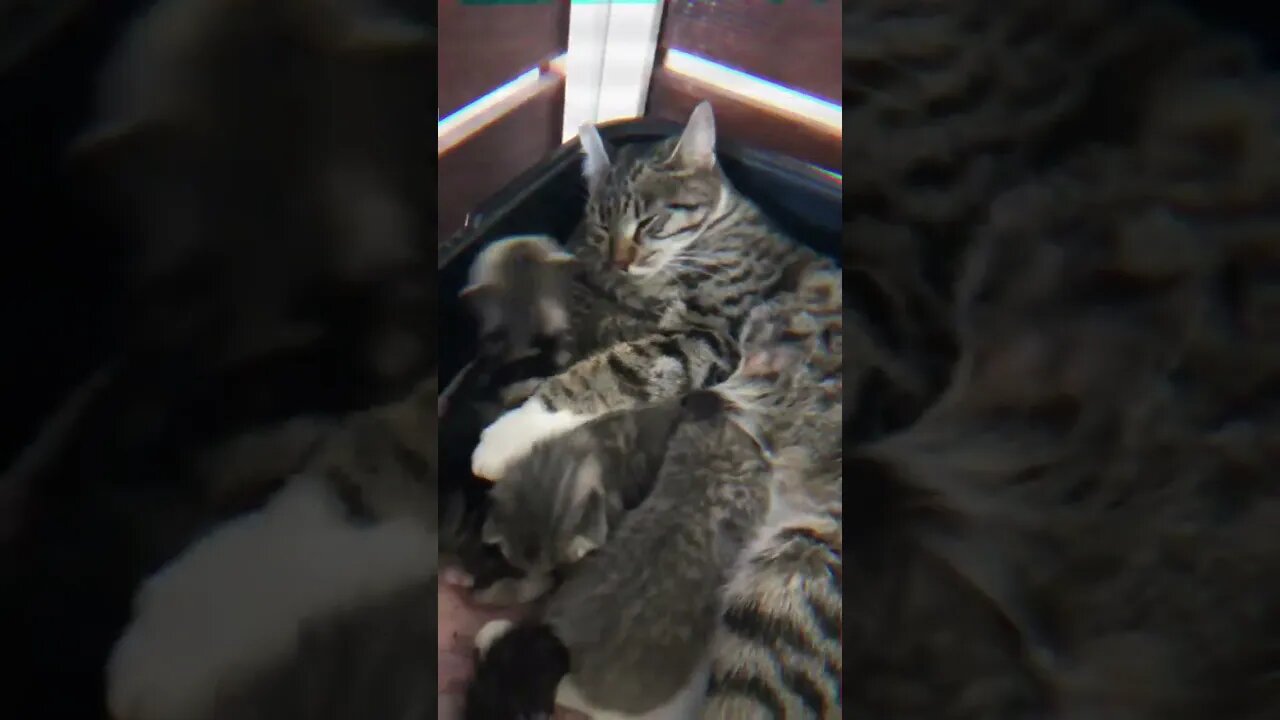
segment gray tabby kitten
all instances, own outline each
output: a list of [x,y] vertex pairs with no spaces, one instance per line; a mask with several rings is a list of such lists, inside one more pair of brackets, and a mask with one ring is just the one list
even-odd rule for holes
[[[432,683],[418,671],[430,668],[424,648],[410,647],[394,627],[403,625],[422,637],[435,633],[419,603],[435,590],[438,527],[435,462],[435,377],[422,382],[407,399],[359,413],[323,433],[301,468],[263,505],[218,526],[142,583],[135,598],[133,619],[113,649],[107,668],[108,707],[120,720],[210,720],[215,718],[291,716],[304,708],[325,707],[326,717],[368,717],[369,709],[359,683],[399,694],[379,697],[395,707],[377,717],[414,717]],[[240,469],[243,477],[259,483],[262,474],[256,462]],[[296,444],[295,430],[278,434],[285,448]],[[261,444],[262,461],[269,463],[269,443]],[[220,487],[236,487],[232,477]],[[321,684],[311,683],[317,677],[331,678]]]
[[706,387],[727,375],[736,358],[732,340],[749,309],[789,286],[810,267],[830,262],[773,230],[759,210],[731,186],[716,162],[714,121],[709,103],[703,103],[693,112],[682,136],[647,146],[623,148],[611,162],[594,127],[583,127],[584,171],[589,189],[581,259],[595,270],[584,278],[631,312],[656,319],[656,331],[598,351],[542,384],[527,402],[502,416],[485,430],[472,458],[473,473],[486,479],[501,479],[511,464],[540,439],[563,433],[601,414]]
[[[522,627],[508,635],[509,623],[487,625],[476,642],[486,650],[473,692],[476,717],[514,717],[539,709],[529,706],[493,708],[481,696],[484,688],[505,686],[512,696],[525,696],[531,664],[553,666],[557,648],[568,653],[569,672],[560,685],[554,702],[602,717],[685,718],[697,713],[705,701],[711,717],[800,717],[839,714],[840,561],[841,275],[835,270],[806,275],[796,290],[752,311],[741,332],[742,358],[733,376],[712,390],[724,411],[677,427],[652,494],[626,517],[606,544],[571,568],[568,581],[552,595],[539,628]],[[746,695],[757,687],[772,695]]]
[[553,572],[574,564],[603,545],[625,513],[634,509],[651,491],[673,430],[682,416],[682,401],[673,399],[643,408],[616,412],[600,417],[561,436],[537,443],[530,454],[516,463],[508,475],[489,492],[490,508],[481,534],[484,542],[498,546],[511,565],[524,573],[524,577],[499,582],[473,594],[483,602],[502,604],[527,602],[551,588]]
[[[569,672],[560,683],[553,703],[599,716],[687,717],[701,703],[706,681],[706,654],[716,623],[718,590],[728,579],[728,571],[766,512],[769,463],[753,438],[722,412],[678,424],[652,493],[635,510],[627,514],[608,542],[573,566],[567,579],[551,596],[537,627],[554,642],[529,645],[519,633],[505,634],[510,624],[487,624],[476,641],[486,654],[468,696],[468,717],[517,717],[548,708],[553,698],[542,698],[538,707],[510,708],[510,701],[491,698],[505,686],[508,699],[522,696],[514,687],[528,682],[531,667],[551,666],[555,659],[534,656],[545,646],[568,651]],[[519,640],[525,649],[502,647],[508,636]]]

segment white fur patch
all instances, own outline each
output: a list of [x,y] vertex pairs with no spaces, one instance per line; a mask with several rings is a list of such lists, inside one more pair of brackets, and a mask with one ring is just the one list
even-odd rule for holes
[[323,616],[429,578],[435,567],[435,537],[419,524],[405,519],[362,528],[348,525],[328,487],[302,476],[291,481],[263,509],[229,521],[201,539],[142,584],[135,599],[133,620],[117,643],[107,664],[107,705],[116,720],[194,720],[208,715],[220,692],[252,679],[255,674],[288,657],[296,645],[300,621]]
[[472,472],[478,477],[494,481],[500,480],[512,464],[529,453],[536,442],[560,435],[590,420],[591,416],[581,415],[566,411],[547,411],[536,397],[504,414],[482,432],[480,441],[473,453],[472,462]]
[[692,720],[697,717],[704,703],[710,664],[708,660],[703,660],[698,666],[689,681],[680,691],[657,707],[645,713],[636,715],[598,708],[585,699],[574,683],[571,674],[562,679],[557,688],[556,704],[586,714],[594,720]]
[[480,628],[475,638],[475,645],[481,655],[486,654],[491,646],[514,627],[513,621],[506,619],[496,619],[490,621]]

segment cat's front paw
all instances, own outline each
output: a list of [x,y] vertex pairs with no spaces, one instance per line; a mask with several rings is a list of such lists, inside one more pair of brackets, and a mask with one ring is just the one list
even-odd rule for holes
[[542,440],[562,434],[586,422],[591,417],[566,411],[547,410],[538,399],[534,398],[501,416],[484,430],[472,458],[472,473],[478,477],[493,481],[500,480],[513,463],[527,455],[535,444]]

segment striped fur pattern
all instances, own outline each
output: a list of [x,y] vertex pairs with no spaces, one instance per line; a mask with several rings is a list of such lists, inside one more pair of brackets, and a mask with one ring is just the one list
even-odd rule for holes
[[841,456],[843,319],[841,273],[835,270],[807,275],[796,290],[752,312],[741,335],[742,360],[733,376],[717,389],[733,407],[732,414],[767,450],[771,458],[768,512],[724,589],[718,629],[712,649],[707,703],[703,718],[833,718],[841,716],[842,630],[842,541]]

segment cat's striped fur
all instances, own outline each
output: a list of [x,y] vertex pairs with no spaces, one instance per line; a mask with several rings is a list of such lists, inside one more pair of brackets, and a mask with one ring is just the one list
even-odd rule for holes
[[836,270],[807,274],[796,290],[752,312],[742,333],[742,362],[732,378],[717,389],[736,409],[737,420],[768,449],[773,461],[769,512],[723,592],[718,630],[712,648],[707,704],[701,716],[708,719],[829,718],[841,717],[842,633],[842,455],[843,343],[842,274]]

